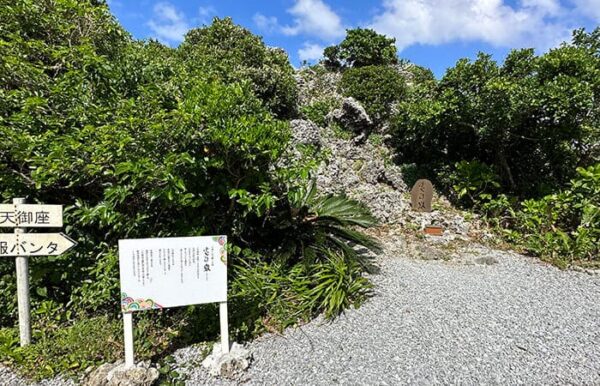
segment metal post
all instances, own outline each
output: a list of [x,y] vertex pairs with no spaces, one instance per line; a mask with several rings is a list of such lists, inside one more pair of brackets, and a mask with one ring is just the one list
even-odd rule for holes
[[[25,346],[31,343],[30,305],[29,285],[28,262],[28,256],[17,256],[15,259],[16,266],[17,288],[18,313],[19,319],[20,342],[21,346]],[[26,232],[26,228],[15,227],[14,231],[17,241],[17,249],[19,244],[19,235]],[[14,198],[13,203],[15,206],[14,211],[16,220],[17,213],[16,206],[19,204],[25,204],[25,198]]]
[[125,367],[130,368],[134,366],[134,353],[133,330],[133,322],[132,313],[123,313],[124,331],[125,358]]
[[220,318],[221,345],[222,354],[229,353],[229,343],[228,320],[228,311],[227,302],[220,302],[219,306]]

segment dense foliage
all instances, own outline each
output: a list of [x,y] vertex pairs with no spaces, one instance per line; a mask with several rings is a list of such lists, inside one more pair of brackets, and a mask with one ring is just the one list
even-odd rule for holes
[[430,81],[421,82],[411,89],[407,99],[401,103],[392,123],[394,141],[400,162],[413,163],[429,172],[456,202],[474,207],[485,215],[488,220],[504,229],[503,233],[532,253],[562,263],[577,259],[597,259],[599,239],[596,230],[600,228],[596,197],[599,186],[597,170],[600,160],[600,28],[589,34],[582,30],[575,31],[572,43],[562,45],[540,56],[528,49],[512,51],[500,66],[488,55],[480,54],[475,61],[461,60],[438,82]]
[[512,242],[529,252],[564,267],[577,260],[596,261],[600,258],[600,164],[586,168],[577,168],[577,175],[570,183],[566,189],[539,199],[528,199],[517,205],[512,205],[504,194],[492,200],[483,200],[481,208],[487,214],[490,221],[499,227],[507,240]]
[[235,25],[230,18],[220,19],[216,17],[208,28],[196,28],[191,30],[186,34],[185,39],[178,49],[179,54],[183,59],[189,72],[189,76],[205,76],[209,74],[222,82],[233,83],[248,81],[256,96],[263,101],[273,114],[281,118],[288,118],[295,115],[297,94],[293,68],[288,61],[287,54],[281,49],[267,47],[263,44],[262,39],[241,26]]
[[[257,260],[265,265],[280,261],[277,251],[287,251],[285,262],[272,267],[282,274],[297,272],[308,307],[304,318],[324,311],[331,317],[362,297],[368,286],[360,277],[363,269],[355,252],[344,243],[354,241],[376,249],[376,244],[349,227],[373,225],[367,212],[349,199],[333,197],[300,202],[294,197],[305,196],[314,163],[310,149],[298,149],[308,157],[298,159],[291,157],[288,123],[277,119],[295,114],[296,92],[293,71],[284,52],[266,48],[260,39],[227,19],[215,19],[213,25],[190,31],[181,47],[173,49],[156,42],[136,42],[118,25],[103,2],[59,0],[0,0],[0,136],[0,194],[4,203],[15,197],[27,197],[28,201],[65,205],[65,231],[80,243],[73,251],[61,256],[30,259],[34,335],[49,337],[38,345],[17,349],[12,328],[0,333],[0,360],[21,364],[22,369],[43,377],[60,370],[76,371],[103,360],[113,359],[105,350],[120,350],[120,342],[113,341],[114,328],[94,330],[86,319],[106,316],[110,326],[118,325],[119,297],[117,240],[124,238],[224,234],[230,236],[230,275],[237,288],[244,288],[245,262]],[[210,306],[161,311],[161,323],[142,323],[149,347],[140,352],[143,358],[165,351],[165,339],[152,331],[168,331],[175,344],[215,338],[216,330],[201,336],[185,331],[189,322],[217,313]],[[246,338],[260,330],[267,309],[245,307],[252,304],[243,292],[230,292],[235,310],[231,312],[234,334]],[[12,327],[16,319],[14,261],[0,260],[0,326]],[[78,350],[73,336],[87,330],[93,342]],[[335,208],[360,209],[359,217],[334,210]],[[47,330],[70,326],[63,333],[49,336]],[[325,284],[333,280],[340,285],[334,289]],[[53,346],[52,341],[65,343],[62,349]],[[44,371],[36,370],[36,363],[44,363]],[[331,243],[318,247],[324,236]],[[290,310],[293,302],[283,302]]]
[[353,97],[359,101],[365,108],[367,112],[377,125],[385,121],[390,117],[394,104],[403,99],[406,87],[405,83],[405,79],[395,68],[387,66],[367,66],[363,67],[346,69],[343,73],[340,88],[344,95]]
[[398,62],[397,51],[395,44],[395,39],[377,33],[373,30],[369,29],[356,28],[347,30],[347,34],[344,40],[339,44],[328,47],[324,49],[325,65],[330,68],[374,66],[381,66],[395,64]]
[[446,165],[452,165],[457,162],[476,160],[490,166],[499,177],[502,191],[513,194],[529,196],[548,193],[565,184],[574,174],[576,166],[584,166],[598,161],[598,149],[600,118],[600,59],[593,50],[576,43],[555,48],[542,56],[535,56],[532,50],[515,50],[508,55],[503,65],[499,65],[488,55],[480,54],[476,61],[462,60],[449,70],[439,83],[426,82],[415,88],[409,99],[400,105],[400,113],[394,118],[393,127],[399,158],[404,162],[413,162],[429,165],[438,172]]

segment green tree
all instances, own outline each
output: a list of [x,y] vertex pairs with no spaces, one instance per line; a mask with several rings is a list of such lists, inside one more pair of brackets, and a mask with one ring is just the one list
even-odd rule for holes
[[324,50],[325,64],[330,67],[336,68],[343,67],[353,67],[374,66],[396,64],[398,61],[394,38],[388,38],[384,35],[379,34],[371,29],[356,28],[347,30],[346,38],[338,45],[328,47]]
[[343,73],[340,88],[344,95],[353,97],[362,103],[370,117],[377,123],[380,124],[390,116],[393,104],[404,97],[406,90],[405,78],[394,68],[387,66],[367,66],[363,67],[346,69]]
[[248,30],[238,25],[234,24],[231,18],[215,18],[211,25],[190,30],[178,50],[186,65],[190,76],[197,76],[209,74],[226,83],[249,82],[256,96],[263,101],[266,107],[280,118],[288,118],[296,115],[296,107],[297,91],[293,68],[290,64],[286,53],[281,49],[266,47],[261,38],[253,34]]
[[598,139],[599,122],[598,118],[600,90],[600,61],[589,49],[572,44],[566,44],[536,58],[532,50],[515,50],[508,55],[503,66],[499,66],[489,55],[480,54],[476,61],[462,60],[449,70],[437,85],[418,87],[400,107],[393,126],[400,158],[406,161],[428,163],[437,167],[453,164],[462,160],[477,160],[492,166],[501,177],[504,191],[525,195],[542,194],[567,183],[574,173],[576,167],[595,162],[594,147]]

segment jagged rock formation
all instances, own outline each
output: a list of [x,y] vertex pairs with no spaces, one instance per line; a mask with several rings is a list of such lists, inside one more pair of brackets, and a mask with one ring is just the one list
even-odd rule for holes
[[368,142],[358,145],[350,141],[326,135],[324,141],[330,153],[329,161],[322,165],[318,171],[317,182],[320,191],[330,193],[346,193],[349,197],[359,200],[369,207],[374,215],[383,223],[391,224],[401,222],[408,207],[408,201],[405,197],[407,190],[398,167],[385,162],[385,151]]
[[[319,191],[323,193],[345,194],[364,203],[381,223],[392,226],[399,226],[405,229],[422,230],[425,226],[433,224],[442,226],[446,231],[443,237],[435,240],[447,242],[457,239],[466,239],[471,229],[471,224],[442,197],[434,195],[438,204],[432,213],[420,213],[411,211],[409,187],[405,183],[401,168],[392,162],[390,151],[384,144],[367,139],[373,128],[373,122],[360,102],[352,98],[345,98],[338,93],[338,84],[341,77],[339,73],[326,71],[321,67],[300,69],[296,75],[299,88],[299,106],[305,106],[321,100],[338,100],[340,108],[328,112],[326,120],[328,127],[320,127],[312,121],[300,119],[291,121],[292,136],[295,144],[314,145],[328,155],[327,160],[320,166],[316,178]],[[398,71],[410,74],[407,68],[398,65]],[[339,129],[350,134],[351,138],[339,135]]]
[[315,146],[320,149],[322,145],[321,136],[321,129],[313,122],[309,120],[304,120],[299,119],[290,121],[290,126],[292,134],[292,139],[295,144],[309,145]]
[[308,67],[302,68],[296,72],[295,78],[298,85],[298,106],[305,106],[310,105],[316,101],[329,99],[330,100],[341,100],[342,98],[338,91],[338,86],[341,80],[341,73],[326,70],[323,66],[319,65],[312,67]]
[[326,117],[327,121],[338,124],[345,129],[353,132],[358,137],[354,138],[356,142],[363,142],[370,133],[373,127],[373,122],[362,105],[358,101],[351,97],[343,98],[341,107],[330,112]]

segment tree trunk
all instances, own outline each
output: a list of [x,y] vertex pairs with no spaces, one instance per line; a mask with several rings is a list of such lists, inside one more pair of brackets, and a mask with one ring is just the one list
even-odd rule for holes
[[506,177],[507,177],[512,191],[516,191],[517,187],[513,176],[511,170],[504,153],[504,149],[500,148],[498,151],[497,156],[501,167],[504,171],[506,173]]

